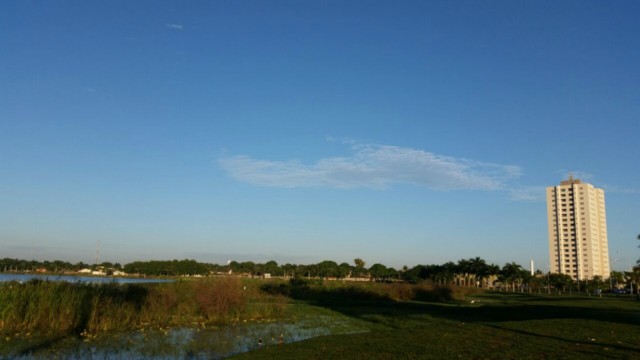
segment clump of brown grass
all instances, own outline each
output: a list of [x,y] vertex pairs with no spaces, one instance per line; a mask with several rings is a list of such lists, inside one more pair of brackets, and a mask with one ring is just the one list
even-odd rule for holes
[[23,284],[14,283],[0,284],[0,333],[8,334],[37,332],[44,334],[88,334],[108,331],[137,329],[147,327],[190,326],[241,320],[276,318],[283,315],[287,299],[283,296],[263,293],[254,285],[244,283],[241,279],[233,277],[222,277],[180,281],[162,284],[129,284],[125,285],[111,284],[98,285],[60,282],[36,281]]
[[242,314],[246,303],[244,291],[244,286],[238,278],[232,277],[224,277],[222,278],[210,279],[199,281],[194,284],[195,296],[199,310],[204,317],[209,321],[222,321],[229,318],[235,318]]
[[414,300],[415,294],[415,285],[403,282],[401,283],[384,284],[386,292],[391,300],[398,301],[407,301]]

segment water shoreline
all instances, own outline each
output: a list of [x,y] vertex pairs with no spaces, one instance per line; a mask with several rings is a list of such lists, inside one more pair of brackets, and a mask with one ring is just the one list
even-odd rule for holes
[[64,281],[74,283],[94,283],[98,284],[111,283],[125,284],[148,283],[162,283],[172,282],[176,281],[172,279],[154,278],[141,278],[128,276],[124,277],[118,276],[91,276],[83,275],[39,274],[15,273],[0,273],[0,283],[15,281],[22,283],[34,280],[51,281]]

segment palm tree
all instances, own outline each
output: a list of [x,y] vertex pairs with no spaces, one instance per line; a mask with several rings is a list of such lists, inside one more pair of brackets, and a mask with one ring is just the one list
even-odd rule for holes
[[456,264],[451,261],[448,262],[442,265],[444,280],[443,284],[447,284],[453,281],[456,271]]
[[508,285],[510,282],[512,290],[515,290],[516,284],[520,284],[522,280],[523,276],[523,272],[526,272],[520,265],[514,262],[512,262],[504,265],[501,271],[500,277],[502,282]]
[[471,267],[471,269],[474,275],[474,285],[477,286],[484,287],[484,280],[489,276],[490,268],[486,261],[479,257],[474,258],[469,260]]
[[490,264],[492,265],[488,265],[488,267],[487,278],[492,280],[493,281],[489,284],[490,283],[485,284],[489,287],[493,287],[493,283],[496,279],[497,277],[500,273],[500,268],[499,266],[495,264]]
[[[640,240],[640,233],[637,237],[637,240]],[[637,261],[637,265],[638,263],[640,266],[640,259],[638,259]],[[640,245],[639,246],[640,248]]]
[[460,259],[462,260],[459,260],[456,266],[456,274],[463,282],[463,286],[469,286],[468,284],[470,281],[471,266],[469,261],[465,259]]

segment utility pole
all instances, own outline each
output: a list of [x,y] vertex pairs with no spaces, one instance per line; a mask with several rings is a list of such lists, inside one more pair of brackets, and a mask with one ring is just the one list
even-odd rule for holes
[[95,263],[96,267],[98,266],[99,262],[99,248],[100,244],[99,243],[99,239],[97,240],[96,249],[96,258]]

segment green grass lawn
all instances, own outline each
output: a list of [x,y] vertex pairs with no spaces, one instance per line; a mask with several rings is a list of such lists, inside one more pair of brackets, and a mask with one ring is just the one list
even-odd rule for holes
[[515,294],[503,293],[486,293],[474,295],[461,302],[437,303],[376,301],[334,301],[314,305],[353,318],[368,328],[370,332],[347,335],[324,336],[296,343],[268,346],[263,349],[239,355],[233,359],[497,359],[640,359],[640,303],[629,298]]

